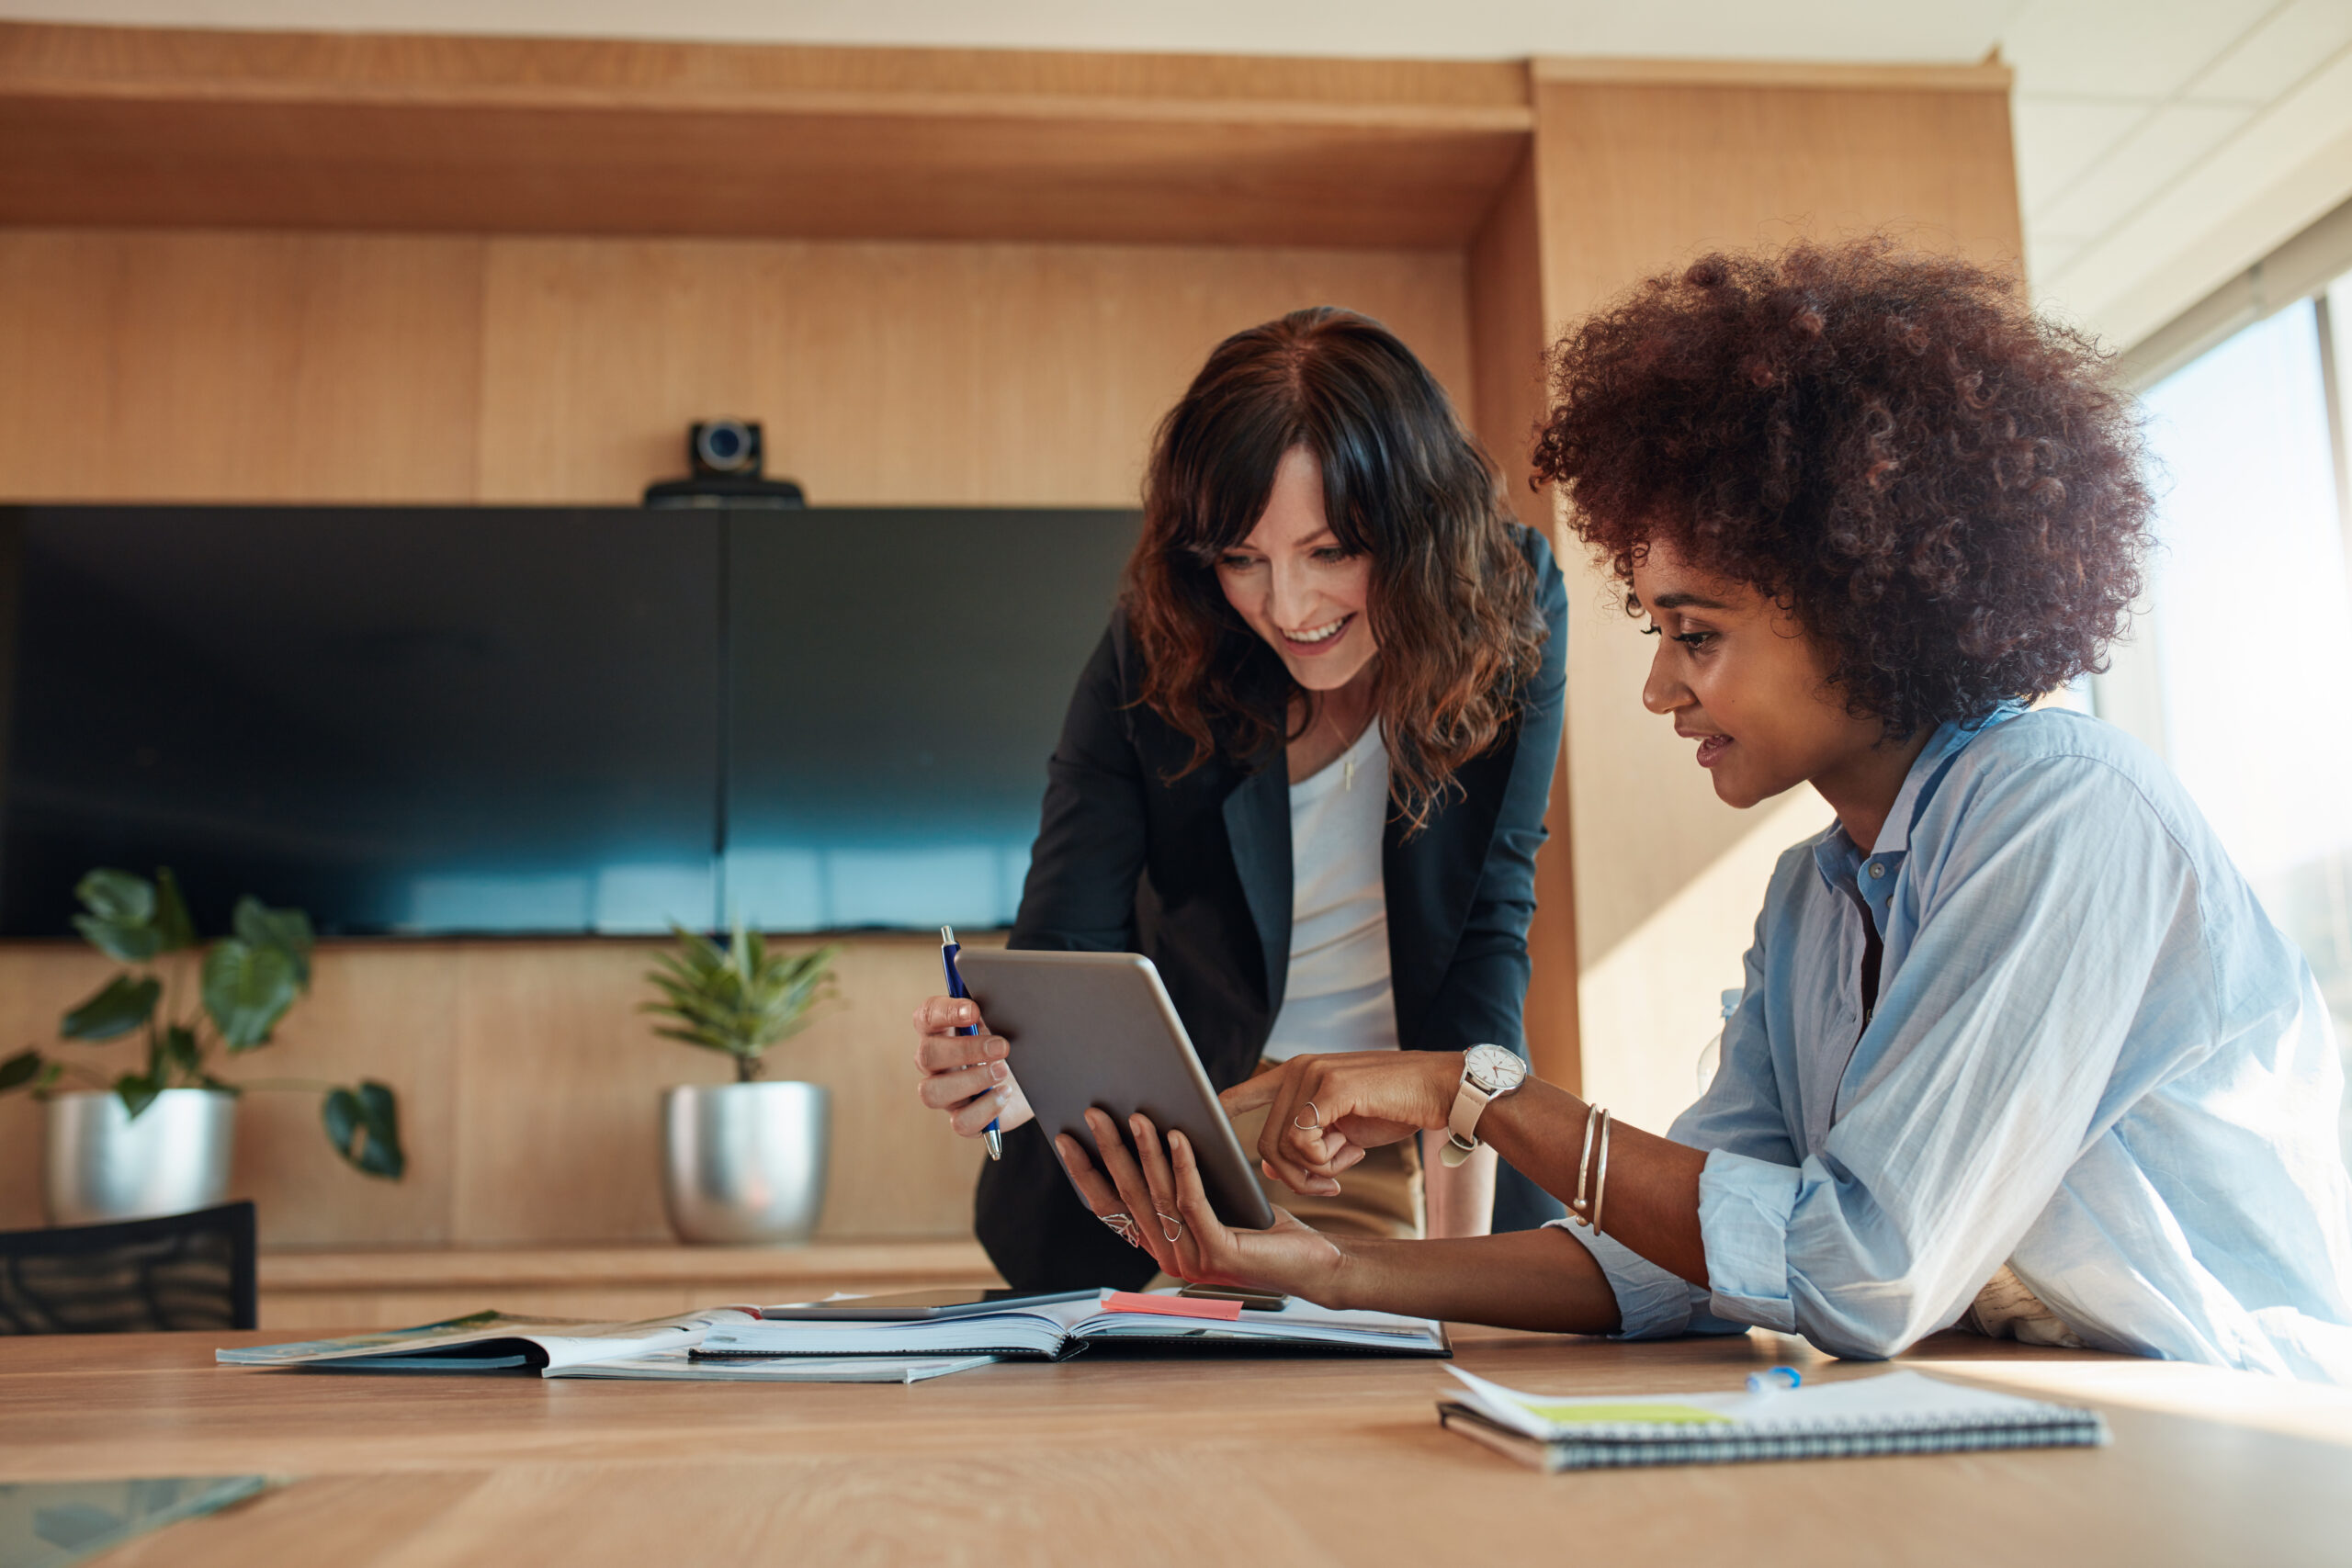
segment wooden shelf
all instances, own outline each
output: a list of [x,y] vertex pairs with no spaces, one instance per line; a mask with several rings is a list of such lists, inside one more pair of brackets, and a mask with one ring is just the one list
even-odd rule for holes
[[1988,92],[2007,95],[2013,84],[2013,72],[1992,59],[1972,65],[1779,61],[1538,56],[1530,62],[1535,83],[1612,86],[1828,89],[1917,94],[1929,92]]
[[1467,242],[1527,143],[1534,122],[1523,64],[1257,60],[164,30],[0,24],[0,139],[18,153],[0,164],[0,223],[850,238],[976,239],[1401,247],[1453,247]]
[[640,1318],[737,1301],[761,1304],[820,1298],[837,1291],[871,1292],[1002,1283],[981,1248],[968,1238],[818,1242],[797,1247],[589,1247],[513,1248],[413,1248],[265,1252],[257,1264],[263,1328],[394,1326],[425,1322],[485,1308],[579,1318]]
[[949,1280],[958,1283],[995,1282],[995,1272],[979,1245],[967,1239],[825,1241],[797,1247],[732,1247],[642,1246],[505,1248],[396,1248],[266,1251],[257,1261],[260,1289],[283,1293],[314,1291],[660,1284],[767,1283],[854,1279],[878,1284]]

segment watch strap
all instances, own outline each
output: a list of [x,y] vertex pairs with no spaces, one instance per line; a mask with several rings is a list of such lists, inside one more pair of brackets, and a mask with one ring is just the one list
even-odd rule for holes
[[1448,1127],[1450,1149],[1458,1148],[1465,1155],[1479,1146],[1475,1132],[1479,1120],[1493,1096],[1476,1085],[1465,1071],[1449,1117]]

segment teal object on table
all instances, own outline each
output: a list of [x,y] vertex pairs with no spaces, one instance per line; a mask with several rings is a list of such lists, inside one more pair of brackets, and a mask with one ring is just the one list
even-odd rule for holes
[[204,1515],[259,1494],[270,1483],[265,1475],[237,1475],[0,1483],[0,1568],[63,1568],[177,1520]]

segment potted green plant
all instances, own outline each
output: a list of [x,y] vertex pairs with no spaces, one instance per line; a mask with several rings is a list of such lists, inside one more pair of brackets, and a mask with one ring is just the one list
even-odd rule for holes
[[[52,1224],[80,1224],[182,1212],[220,1202],[226,1197],[236,1097],[249,1089],[319,1092],[326,1136],[340,1157],[365,1175],[398,1180],[405,1166],[393,1090],[372,1079],[350,1087],[296,1079],[225,1080],[212,1070],[218,1055],[237,1057],[270,1043],[274,1030],[310,985],[314,934],[302,910],[270,908],[247,896],[233,908],[232,933],[202,951],[175,878],[167,867],[152,881],[118,869],[93,870],[75,887],[85,911],[74,922],[90,944],[128,966],[62,1018],[65,1040],[98,1043],[144,1032],[144,1065],[107,1081],[85,1065],[30,1047],[0,1062],[0,1090],[26,1089],[49,1102],[45,1195]],[[81,1091],[62,1087],[71,1079],[92,1086]]]
[[660,953],[647,977],[661,995],[640,1010],[663,1020],[655,1034],[730,1057],[735,1080],[721,1086],[677,1086],[663,1091],[664,1199],[671,1224],[682,1240],[707,1243],[803,1242],[813,1233],[821,1212],[827,1176],[829,1094],[814,1082],[760,1082],[767,1050],[808,1027],[814,1004],[832,990],[831,962],[840,950],[831,944],[792,956],[772,950],[760,934],[737,924],[726,947],[678,926],[676,950]]

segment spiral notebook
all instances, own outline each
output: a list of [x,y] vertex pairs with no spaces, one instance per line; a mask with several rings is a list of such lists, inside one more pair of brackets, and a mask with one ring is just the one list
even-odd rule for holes
[[1910,1371],[1770,1393],[1676,1393],[1644,1396],[1554,1397],[1521,1393],[1448,1367],[1464,1386],[1437,1404],[1442,1425],[1538,1469],[1554,1471],[2105,1444],[2107,1426],[2098,1413],[1943,1382]]

